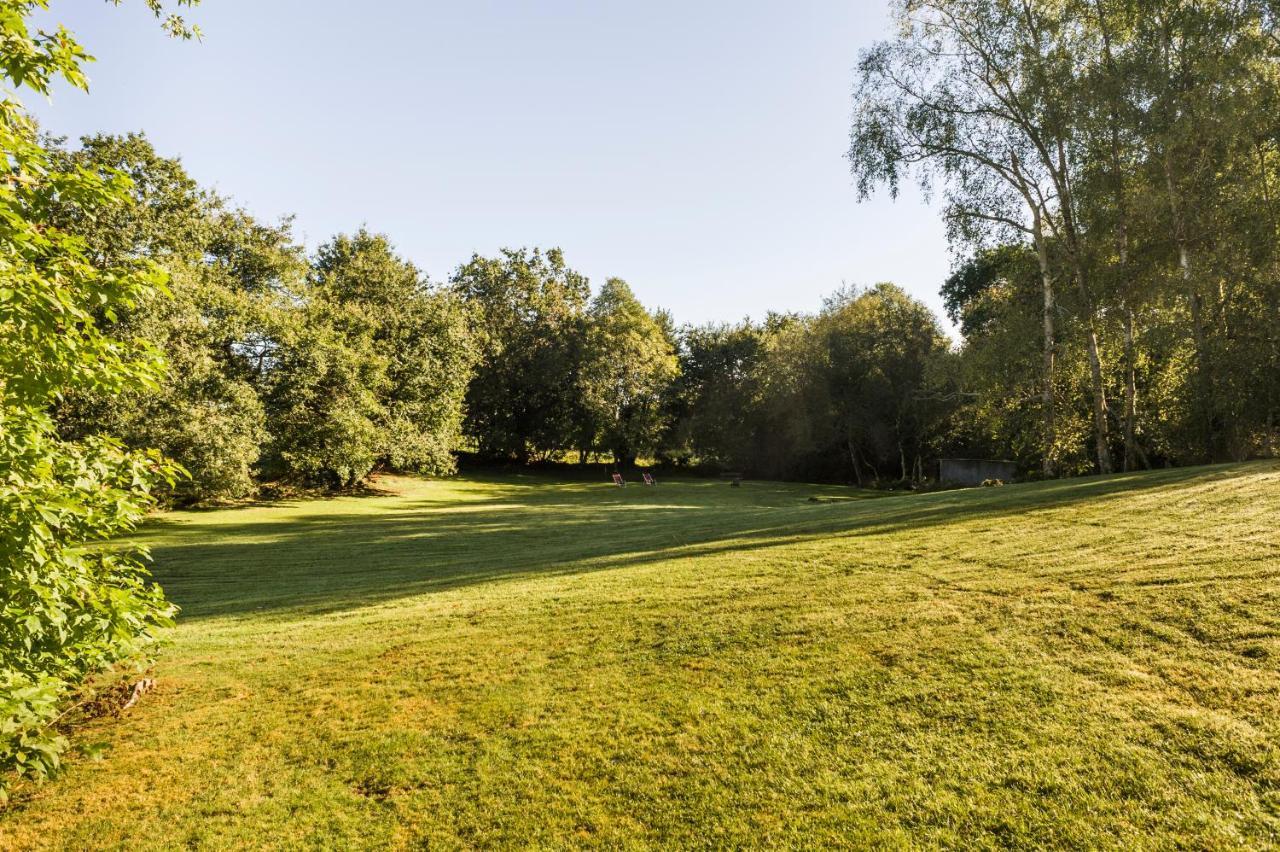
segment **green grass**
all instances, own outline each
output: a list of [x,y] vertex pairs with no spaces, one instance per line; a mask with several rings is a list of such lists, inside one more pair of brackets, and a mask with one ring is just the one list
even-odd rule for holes
[[518,477],[441,481],[384,479],[380,495],[167,516],[149,528],[158,577],[185,611],[158,668],[159,687],[120,719],[100,719],[77,733],[77,742],[107,744],[103,759],[76,758],[56,783],[24,789],[0,820],[0,847],[226,847],[723,846],[1254,847],[1276,843],[1280,803],[1280,464],[1257,463],[932,494],[810,503],[809,497],[857,497],[859,492],[829,487],[671,480],[651,490]]

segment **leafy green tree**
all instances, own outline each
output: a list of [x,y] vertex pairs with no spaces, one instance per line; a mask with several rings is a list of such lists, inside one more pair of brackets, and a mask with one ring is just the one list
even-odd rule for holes
[[268,470],[274,474],[337,488],[353,487],[369,474],[385,452],[384,435],[380,428],[385,412],[380,399],[389,389],[386,358],[376,352],[367,336],[347,336],[333,326],[327,305],[311,303],[302,308],[296,324],[285,331],[264,399],[271,424]]
[[852,291],[836,294],[819,317],[814,329],[824,349],[823,370],[838,434],[859,484],[894,474],[902,481],[923,478],[923,459],[937,449],[932,440],[938,435],[934,402],[933,363],[947,354],[949,345],[930,310],[894,284],[883,283],[863,292]]
[[862,56],[851,158],[862,191],[884,183],[892,189],[909,169],[943,187],[953,236],[971,248],[1027,241],[1040,266],[1042,459],[1046,475],[1074,463],[1081,357],[1095,468],[1107,472],[1118,454],[1126,470],[1158,460],[1199,461],[1274,451],[1277,432],[1279,345],[1273,345],[1277,311],[1276,109],[1280,84],[1280,49],[1274,4],[1266,0],[1013,2],[1009,0],[905,0],[894,6],[900,33]]
[[546,251],[504,249],[498,258],[475,256],[455,272],[451,287],[475,311],[481,357],[466,397],[465,433],[485,456],[523,460],[583,446],[583,410],[577,391],[589,283],[586,278],[568,267],[559,248]]
[[1100,472],[1111,470],[1110,425],[1095,292],[1086,229],[1079,218],[1075,190],[1082,164],[1075,155],[1080,129],[1080,88],[1076,80],[1080,10],[1070,3],[1022,3],[1011,0],[903,0],[893,6],[899,35],[872,48],[862,55],[850,158],[863,195],[882,182],[895,191],[904,173],[913,169],[926,187],[939,180],[946,192],[948,221],[955,239],[980,246],[990,240],[1029,239],[1039,261],[1042,285],[1044,462],[1049,466],[1056,437],[1054,373],[1058,334],[1057,280],[1062,277],[1072,284],[1078,309],[1076,327],[1085,340],[1090,369],[1095,455]]
[[59,424],[67,438],[100,433],[121,435],[130,446],[156,447],[185,464],[192,477],[177,484],[176,500],[199,501],[241,497],[253,492],[259,474],[299,478],[336,487],[351,486],[379,464],[434,474],[452,471],[465,391],[475,356],[464,309],[454,295],[433,289],[414,267],[396,257],[385,239],[363,231],[328,242],[308,267],[286,223],[263,225],[212,192],[201,191],[177,161],[159,156],[144,136],[88,137],[76,151],[58,151],[61,163],[102,174],[125,173],[132,179],[133,204],[103,215],[66,200],[56,210],[62,226],[83,236],[99,266],[141,255],[161,260],[171,271],[172,298],[143,300],[102,320],[116,337],[155,344],[173,367],[157,388],[131,393],[69,392],[59,408]]
[[1133,177],[1138,238],[1147,237],[1167,272],[1155,295],[1158,323],[1179,329],[1191,358],[1174,356],[1163,362],[1187,363],[1186,374],[1166,375],[1162,433],[1178,456],[1202,461],[1255,452],[1274,439],[1275,369],[1275,352],[1252,342],[1274,337],[1277,297],[1275,214],[1277,77],[1280,73],[1280,49],[1274,4],[1266,2],[1167,2],[1152,4],[1128,21],[1116,51],[1127,98],[1135,104],[1125,126],[1134,134],[1138,161]]
[[995,290],[1005,288],[1014,291],[1024,299],[1035,294],[1028,288],[1036,283],[1036,258],[1028,246],[1020,243],[1013,243],[982,250],[962,262],[945,281],[940,292],[948,316],[966,338],[979,333],[994,323],[994,307],[989,298]]
[[733,325],[721,324],[685,328],[679,338],[679,374],[671,393],[673,433],[668,440],[674,447],[685,448],[698,461],[739,468],[751,455],[754,440],[752,415],[758,394],[758,365],[765,353],[766,336],[763,328],[748,321]]
[[[97,320],[136,303],[163,285],[164,273],[146,258],[128,258],[104,268],[95,263],[82,240],[51,223],[51,211],[66,200],[105,213],[127,201],[128,180],[120,175],[105,178],[83,169],[60,170],[38,140],[34,124],[12,96],[0,101],[0,342],[0,768],[42,778],[55,771],[66,742],[54,725],[71,691],[91,676],[121,661],[144,656],[175,611],[156,586],[147,582],[138,550],[100,547],[100,541],[132,529],[151,504],[151,486],[179,472],[155,453],[130,452],[107,436],[70,441],[59,438],[50,410],[69,388],[92,388],[107,394],[155,384],[163,366],[153,350],[124,344],[103,333]],[[47,95],[57,77],[83,88],[85,51],[62,27],[52,32],[29,28],[30,15],[44,4],[35,0],[0,0],[0,75],[8,86]]]
[[240,307],[238,299],[224,299],[226,292],[191,282],[199,274],[189,267],[177,267],[171,279],[171,298],[142,300],[124,323],[111,327],[114,334],[159,347],[169,368],[154,387],[107,394],[95,391],[71,394],[57,413],[63,435],[116,434],[131,448],[158,448],[165,456],[180,462],[189,474],[161,493],[168,499],[180,503],[242,498],[255,492],[254,472],[267,432],[265,413],[256,387],[241,366],[233,364],[241,358],[223,347],[228,322],[207,322],[212,306]]
[[379,375],[363,377],[377,402],[375,458],[397,469],[438,475],[454,472],[453,452],[460,439],[464,397],[474,369],[476,352],[465,307],[452,292],[434,289],[416,267],[396,256],[387,238],[362,230],[351,236],[340,235],[321,247],[313,264],[309,298],[343,339],[351,352],[362,353]]
[[633,466],[638,455],[655,451],[665,426],[664,398],[677,374],[678,362],[667,333],[660,321],[640,304],[624,281],[611,277],[593,300],[589,313],[584,356],[578,386],[596,436],[596,445],[608,449],[618,464]]
[[[1042,400],[1040,332],[1041,312],[1039,271],[1033,249],[1023,244],[1010,244],[982,251],[961,263],[943,285],[942,296],[950,318],[959,325],[963,335],[953,400],[956,406],[943,437],[948,453],[962,456],[1018,459],[1026,469],[1078,473],[1089,470],[1089,456],[1080,443],[1080,434],[1087,434],[1088,424],[1079,420],[1075,406],[1056,405],[1055,444],[1044,446],[1040,406]],[[1076,338],[1066,317],[1061,318],[1053,394],[1058,401],[1078,398],[1080,391],[1073,382],[1079,367],[1079,350],[1063,344]],[[1043,458],[1045,452],[1052,454],[1047,464]]]
[[191,475],[178,483],[174,499],[185,502],[244,497],[255,489],[254,472],[268,429],[259,393],[278,329],[285,321],[305,268],[286,224],[265,226],[210,192],[202,192],[177,161],[159,156],[144,136],[87,136],[76,151],[58,150],[58,159],[69,167],[105,174],[121,173],[130,177],[132,202],[101,214],[67,201],[55,213],[60,225],[82,237],[99,266],[142,255],[163,263],[170,272],[171,298],[146,298],[127,310],[117,310],[105,327],[119,339],[146,341],[160,349],[171,368],[156,389],[105,395],[86,390],[69,392],[58,412],[60,428],[69,437],[98,433],[119,435],[132,447],[154,447],[185,466]]
[[745,470],[780,478],[844,479],[848,466],[848,457],[839,441],[832,416],[833,405],[828,384],[823,378],[828,359],[821,339],[815,332],[815,317],[799,315],[771,315],[764,324],[764,351],[754,372],[754,382],[759,388],[757,401],[752,411],[754,446],[751,454],[740,466]]

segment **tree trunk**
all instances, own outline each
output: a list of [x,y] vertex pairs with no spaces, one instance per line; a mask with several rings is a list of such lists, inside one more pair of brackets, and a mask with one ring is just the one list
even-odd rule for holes
[[1135,318],[1133,308],[1126,303],[1124,313],[1125,393],[1123,422],[1124,444],[1123,470],[1127,472],[1136,468],[1138,451],[1135,433],[1136,411],[1136,363],[1135,340]]
[[1059,137],[1056,141],[1057,161],[1056,165],[1049,156],[1044,156],[1044,165],[1052,176],[1058,194],[1059,234],[1070,261],[1085,320],[1086,347],[1090,368],[1096,461],[1099,473],[1113,472],[1108,437],[1108,416],[1104,382],[1095,321],[1095,309],[1089,291],[1084,265],[1080,234],[1075,220],[1073,195],[1065,140]]
[[1191,319],[1197,378],[1197,404],[1201,417],[1203,449],[1205,459],[1211,461],[1216,456],[1214,434],[1215,406],[1213,397],[1211,367],[1204,328],[1203,301],[1191,270],[1190,256],[1186,235],[1186,225],[1176,191],[1169,155],[1166,151],[1164,159],[1164,168],[1170,208],[1173,220],[1173,229],[1179,257],[1179,269],[1186,292]]
[[850,458],[854,469],[856,482],[859,487],[863,487],[864,482],[854,443],[850,438],[847,443]]
[[628,447],[623,446],[613,448],[614,462],[621,469],[634,469],[636,465],[637,454]]
[[1056,418],[1053,382],[1055,355],[1055,304],[1053,282],[1049,267],[1047,247],[1038,211],[1033,211],[1034,241],[1041,275],[1043,298],[1042,411],[1044,427],[1044,444],[1042,470],[1046,477],[1054,476],[1054,461],[1056,442]]
[[[1273,458],[1276,454],[1277,415],[1280,411],[1280,402],[1277,398],[1278,380],[1280,376],[1280,335],[1272,333],[1269,337],[1269,349],[1272,377],[1268,384],[1268,401],[1265,430],[1266,455]],[[1256,149],[1259,159],[1259,176],[1265,209],[1270,213],[1272,237],[1276,245],[1280,245],[1280,220],[1267,178],[1267,172],[1265,155],[1260,145]],[[1280,328],[1280,273],[1280,259],[1273,259],[1273,274],[1267,292],[1267,315],[1275,328]]]
[[[1136,369],[1135,312],[1133,306],[1133,287],[1129,265],[1128,222],[1124,175],[1121,159],[1119,107],[1113,98],[1110,111],[1110,154],[1114,183],[1114,199],[1116,207],[1115,241],[1118,261],[1121,298],[1124,315],[1124,402],[1122,427],[1124,443],[1122,469],[1127,472],[1135,468],[1139,451],[1136,441]],[[1118,77],[1111,49],[1110,31],[1106,26],[1102,27],[1105,63],[1113,78]],[[1099,21],[1105,21],[1100,10]]]
[[1127,215],[1119,163],[1118,142],[1113,128],[1112,150],[1113,166],[1116,172],[1116,191],[1117,221],[1115,238],[1120,270],[1124,331],[1124,402],[1122,422],[1124,445],[1122,468],[1126,472],[1135,469],[1140,452],[1136,440],[1136,339],[1135,330],[1136,320],[1131,291],[1132,287],[1128,258]]
[[1096,459],[1099,473],[1111,473],[1113,469],[1110,452],[1108,415],[1104,381],[1093,309],[1089,296],[1084,271],[1078,255],[1073,255],[1074,273],[1085,316],[1086,348],[1090,367],[1092,404]]

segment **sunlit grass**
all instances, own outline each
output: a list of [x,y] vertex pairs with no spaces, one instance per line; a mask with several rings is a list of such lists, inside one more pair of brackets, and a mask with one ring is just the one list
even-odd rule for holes
[[861,496],[835,487],[672,480],[649,490],[521,477],[444,480],[383,479],[379,495],[166,516],[148,530],[160,579],[185,612],[158,670],[159,688],[122,718],[96,721],[76,739],[108,744],[103,760],[78,759],[57,783],[24,790],[0,822],[0,846],[357,846],[890,844],[1245,847],[1275,843],[1280,814],[1280,465],[1259,463],[921,495],[811,503],[809,497]]

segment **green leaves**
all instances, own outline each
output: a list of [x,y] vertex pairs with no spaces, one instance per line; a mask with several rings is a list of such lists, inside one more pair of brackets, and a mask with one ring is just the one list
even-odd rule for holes
[[[164,365],[153,347],[129,345],[104,333],[99,322],[161,288],[166,274],[152,261],[131,256],[103,265],[87,253],[85,241],[52,223],[49,213],[70,202],[91,214],[124,205],[129,182],[121,176],[58,168],[38,141],[32,123],[13,99],[0,102],[0,341],[0,770],[42,779],[57,771],[66,740],[56,729],[67,694],[92,674],[150,650],[177,611],[148,580],[138,553],[101,543],[134,528],[152,504],[152,488],[181,476],[182,470],[154,453],[130,451],[105,436],[70,442],[59,435],[49,411],[71,392],[89,390],[107,395],[155,386]],[[65,30],[30,32],[26,18],[45,0],[0,0],[0,74],[11,86],[46,93],[56,77],[83,88],[82,63],[90,58]]]
[[296,322],[280,340],[275,365],[267,377],[265,398],[272,437],[271,454],[287,475],[340,487],[357,484],[378,464],[431,474],[451,474],[462,416],[462,402],[476,357],[466,311],[454,294],[435,290],[414,266],[397,257],[385,237],[361,231],[352,236],[340,235],[321,247],[314,261],[308,285],[293,316]]
[[567,266],[559,250],[504,249],[498,258],[475,256],[455,272],[451,288],[473,309],[482,357],[467,392],[465,430],[485,455],[525,460],[535,454],[546,454],[579,444],[582,416],[576,382],[589,288],[586,278]]
[[665,399],[678,373],[678,362],[670,342],[656,319],[640,304],[624,281],[615,278],[607,281],[592,303],[585,338],[585,352],[577,386],[594,432],[593,443],[611,451],[618,463],[631,464],[638,454],[653,452],[666,424]]

